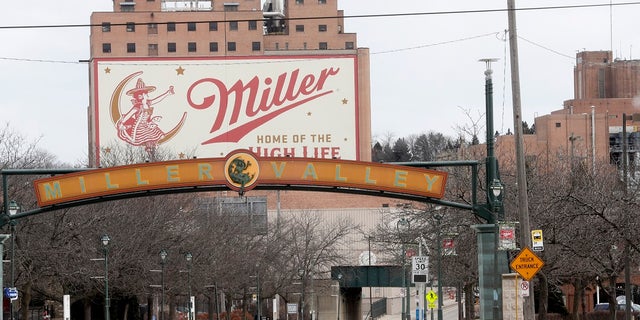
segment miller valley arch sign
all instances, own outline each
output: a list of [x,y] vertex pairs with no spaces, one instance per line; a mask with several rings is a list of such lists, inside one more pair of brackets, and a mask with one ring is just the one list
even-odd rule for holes
[[242,194],[250,189],[286,189],[309,190],[367,194],[388,197],[403,197],[415,199],[443,199],[448,173],[435,170],[389,164],[343,160],[278,157],[259,157],[247,150],[236,150],[224,158],[211,158],[180,160],[139,164],[87,170],[54,176],[33,181],[37,200],[39,207],[53,207],[75,202],[115,199],[119,195],[151,195],[155,192],[183,192],[216,190],[210,188],[229,188]]

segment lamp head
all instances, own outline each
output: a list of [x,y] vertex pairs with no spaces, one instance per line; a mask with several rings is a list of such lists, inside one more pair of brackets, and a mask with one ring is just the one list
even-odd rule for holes
[[18,213],[19,210],[20,212],[20,207],[15,200],[11,200],[8,205],[8,214],[12,216]]
[[162,249],[159,253],[161,259],[161,263],[162,262],[164,263],[166,259],[168,254],[166,250],[164,249]]
[[102,235],[101,240],[103,246],[105,247],[109,244],[110,238],[107,234],[103,234],[105,235]]
[[399,219],[397,222],[396,226],[398,231],[405,232],[409,230],[410,226],[410,221],[406,218],[402,217],[404,218]]
[[504,189],[504,187],[501,182],[497,179],[494,179],[489,187],[494,197],[494,199],[499,199],[501,196]]

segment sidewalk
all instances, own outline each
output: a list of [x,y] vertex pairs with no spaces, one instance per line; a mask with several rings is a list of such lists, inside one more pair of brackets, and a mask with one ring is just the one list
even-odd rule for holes
[[[394,313],[392,314],[387,314],[383,315],[380,317],[376,318],[376,320],[402,320],[401,317],[401,313]],[[449,309],[450,308],[454,308],[457,306],[457,302],[453,299],[445,299],[443,302],[443,310]],[[411,310],[411,320],[415,320],[415,308]]]

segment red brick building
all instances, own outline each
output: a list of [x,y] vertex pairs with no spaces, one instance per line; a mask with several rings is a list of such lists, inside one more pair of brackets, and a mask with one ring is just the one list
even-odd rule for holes
[[[371,128],[369,50],[365,48],[358,48],[356,33],[345,33],[343,12],[337,9],[337,0],[269,0],[263,5],[261,0],[242,0],[225,2],[196,0],[113,0],[113,12],[94,12],[91,17],[90,53],[92,61],[112,59],[128,62],[139,60],[149,61],[167,59],[196,59],[232,57],[236,60],[275,57],[318,57],[326,56],[337,57],[355,57],[355,82],[355,98],[349,100],[357,101],[357,124],[355,138],[358,142],[357,159],[367,161],[371,159]],[[99,147],[94,133],[99,125],[94,109],[89,107],[89,155],[95,155]],[[91,83],[90,101],[95,101],[99,91],[97,83]],[[96,70],[91,69],[90,80],[94,82]]]

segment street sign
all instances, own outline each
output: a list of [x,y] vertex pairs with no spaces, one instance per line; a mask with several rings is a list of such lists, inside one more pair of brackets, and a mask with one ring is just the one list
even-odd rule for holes
[[544,249],[542,230],[533,230],[531,231],[532,241],[532,247],[533,251],[543,251]]
[[297,314],[297,304],[295,303],[287,303],[287,313],[290,314]]
[[539,270],[543,267],[544,263],[532,250],[525,246],[512,261],[510,264],[510,267],[523,277],[522,278],[528,281],[532,279]]
[[11,300],[16,300],[18,297],[18,290],[14,287],[8,287],[4,289],[4,295]]
[[428,276],[428,256],[413,256],[412,259],[412,278],[414,283],[426,283]]
[[521,296],[525,297],[529,297],[529,281],[523,281],[520,283],[521,295]]
[[435,302],[438,298],[438,296],[435,291],[431,290],[426,294],[426,297],[427,301],[431,304]]

